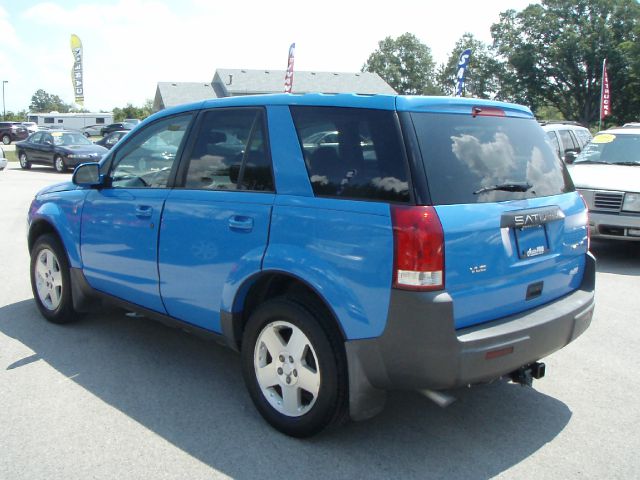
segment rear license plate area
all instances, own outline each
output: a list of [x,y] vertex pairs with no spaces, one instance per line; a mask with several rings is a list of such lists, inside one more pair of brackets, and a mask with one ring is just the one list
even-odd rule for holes
[[514,229],[519,258],[526,259],[535,257],[546,254],[549,250],[549,245],[547,237],[545,224],[527,227]]

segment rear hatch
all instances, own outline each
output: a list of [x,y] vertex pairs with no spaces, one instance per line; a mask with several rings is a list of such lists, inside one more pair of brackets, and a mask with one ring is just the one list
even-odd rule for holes
[[452,296],[456,328],[464,328],[518,313],[552,301],[578,288],[582,279],[588,246],[586,207],[576,192],[564,165],[554,154],[542,130],[527,109],[509,104],[471,100],[437,102],[415,105],[410,100],[398,105],[405,135],[412,136],[407,145],[414,145],[413,156],[421,161],[426,177],[427,198],[438,214],[444,234],[444,288]]

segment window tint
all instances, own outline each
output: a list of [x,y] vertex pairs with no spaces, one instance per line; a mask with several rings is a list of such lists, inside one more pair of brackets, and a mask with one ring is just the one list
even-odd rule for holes
[[186,174],[185,188],[195,189],[273,191],[274,187],[270,158],[265,143],[265,132],[262,110],[251,108],[240,108],[238,109],[215,109],[205,113],[192,150]]
[[[411,113],[426,172],[432,203],[438,205],[495,202],[540,197],[563,193],[574,189],[565,167],[553,152],[545,137],[545,133],[533,119],[429,113]],[[509,191],[508,185],[523,186],[526,191]],[[491,189],[500,185],[507,186],[504,190]]]
[[410,197],[407,168],[393,112],[376,110],[326,107],[290,107],[301,145],[307,169],[314,193],[319,196],[402,202],[408,202]]
[[112,186],[118,188],[157,188],[166,187],[171,170],[179,150],[192,115],[188,114],[175,117],[166,118],[148,126],[134,137],[119,150],[111,171]]
[[33,134],[30,140],[33,143],[41,143],[42,141],[43,134],[42,132],[38,132]]
[[96,124],[103,124],[105,123],[105,119],[103,118],[96,118]]

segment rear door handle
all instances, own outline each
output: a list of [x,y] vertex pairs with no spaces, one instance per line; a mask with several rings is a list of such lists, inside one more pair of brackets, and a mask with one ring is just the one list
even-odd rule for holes
[[151,206],[147,205],[137,205],[135,209],[135,215],[140,218],[147,218],[151,217],[153,212],[153,208]]
[[231,230],[250,231],[253,229],[253,218],[244,216],[231,216],[228,221],[228,225]]

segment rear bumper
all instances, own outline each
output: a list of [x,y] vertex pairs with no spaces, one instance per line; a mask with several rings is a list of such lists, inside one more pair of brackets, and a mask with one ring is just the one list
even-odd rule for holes
[[[377,338],[345,342],[349,371],[351,417],[357,420],[372,416],[382,408],[385,390],[400,389],[446,389],[493,380],[540,359],[562,348],[583,333],[589,326],[594,311],[595,259],[588,253],[582,285],[579,289],[546,305],[488,323],[455,331],[452,300],[447,293],[422,293],[393,291],[387,326],[383,334]],[[511,353],[487,359],[487,353],[512,348]]]
[[615,239],[635,241],[640,241],[640,214],[609,213],[605,213],[590,211],[589,215],[590,231],[592,238]]

